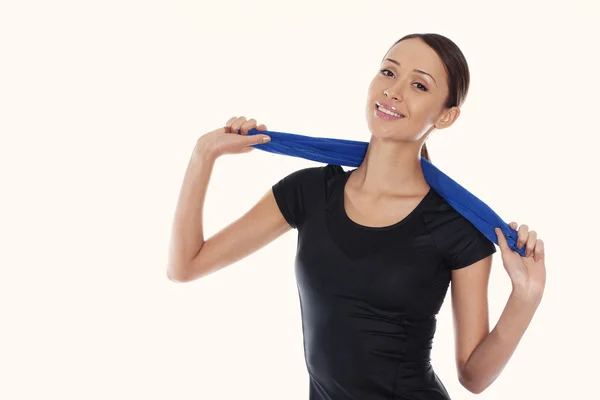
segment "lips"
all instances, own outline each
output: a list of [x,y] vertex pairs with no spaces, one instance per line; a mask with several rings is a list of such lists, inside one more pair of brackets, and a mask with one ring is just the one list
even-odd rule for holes
[[388,104],[384,103],[376,102],[376,112],[378,116],[383,117],[387,117],[384,119],[399,119],[404,117],[404,114],[400,113],[396,108]]

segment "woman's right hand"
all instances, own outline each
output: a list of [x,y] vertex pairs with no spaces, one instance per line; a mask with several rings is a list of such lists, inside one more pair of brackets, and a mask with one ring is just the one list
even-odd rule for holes
[[[243,117],[233,117],[228,120],[224,127],[215,130],[202,135],[198,140],[196,147],[197,150],[206,152],[215,158],[227,154],[237,154],[246,153],[255,149],[252,145],[267,143],[271,138],[267,135],[255,135],[247,136],[248,131],[255,129],[261,131],[268,130],[264,124],[258,125],[256,119],[247,119]],[[239,130],[241,134],[237,134]]]

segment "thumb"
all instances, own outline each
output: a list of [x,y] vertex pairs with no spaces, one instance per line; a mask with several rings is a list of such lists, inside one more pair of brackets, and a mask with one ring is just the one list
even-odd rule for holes
[[498,240],[498,244],[502,251],[503,250],[508,250],[509,248],[508,244],[504,235],[501,229],[500,228],[496,228],[494,229],[497,235]]
[[249,142],[249,144],[263,144],[268,142],[271,140],[270,136],[261,134],[255,134],[257,135],[248,136]]

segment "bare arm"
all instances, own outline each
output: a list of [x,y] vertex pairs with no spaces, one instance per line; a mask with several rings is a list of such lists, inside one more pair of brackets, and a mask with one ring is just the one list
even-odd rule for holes
[[[496,380],[511,358],[530,323],[541,301],[545,280],[544,244],[534,231],[529,232],[525,224],[519,230],[519,242],[527,244],[527,253],[525,258],[508,247],[506,240],[500,231],[498,239],[504,266],[512,281],[513,289],[502,313],[493,330],[489,333],[488,316],[487,291],[492,256],[488,257],[462,270],[452,271],[452,293],[455,327],[457,335],[456,360],[461,384],[470,391],[477,394],[482,392]],[[516,229],[517,223],[512,221],[511,228]]]
[[455,346],[456,363],[459,381],[469,391],[477,393],[481,390],[475,383],[474,375],[470,368],[473,364],[467,365],[470,360],[477,358],[476,351],[478,347],[490,333],[488,301],[488,286],[492,263],[491,255],[467,267],[452,271],[451,283],[453,316],[455,335]]
[[[177,282],[187,282],[204,276],[240,260],[256,251],[291,229],[278,207],[271,189],[245,214],[205,241],[203,229],[203,210],[207,189],[215,162],[219,155],[225,154],[225,149],[216,150],[225,142],[215,143],[225,139],[228,153],[252,151],[248,144],[257,143],[261,140],[260,135],[246,137],[227,133],[236,132],[241,126],[244,133],[253,128],[257,122],[240,117],[234,121],[230,120],[227,127],[210,133],[204,138],[199,139],[190,160],[185,174],[176,209],[172,228],[167,275],[170,280]],[[267,127],[261,126],[263,130]]]
[[463,366],[459,376],[463,386],[473,393],[478,394],[482,392],[496,380],[508,363],[530,323],[539,303],[521,295],[518,291],[513,291],[510,296],[504,309],[494,329],[479,343]]

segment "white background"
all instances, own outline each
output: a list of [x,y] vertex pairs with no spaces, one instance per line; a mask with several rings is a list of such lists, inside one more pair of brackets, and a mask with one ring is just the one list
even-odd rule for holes
[[[495,209],[505,220],[528,224],[546,243],[548,279],[545,296],[526,335],[499,379],[479,399],[594,398],[598,368],[598,197],[598,59],[598,5],[595,1],[412,2],[284,1],[59,1],[4,1],[0,7],[0,227],[0,399],[308,399],[308,378],[304,363],[299,304],[293,269],[297,231],[292,231],[248,258],[205,278],[184,285],[171,282],[165,276],[170,227],[182,179],[195,141],[201,134],[223,125],[230,116],[254,117],[274,131],[369,141],[364,110],[368,85],[387,49],[400,37],[413,32],[439,32],[456,42],[467,56],[472,76],[470,92],[458,121],[448,130],[435,132],[427,143],[433,163]],[[315,162],[257,151],[217,160],[205,205],[205,233],[207,238],[244,213],[278,180],[297,169],[319,165]],[[432,357],[434,368],[455,400],[474,398],[456,380],[450,297],[441,310]],[[493,328],[509,296],[510,282],[497,252],[490,287],[490,323]]]

